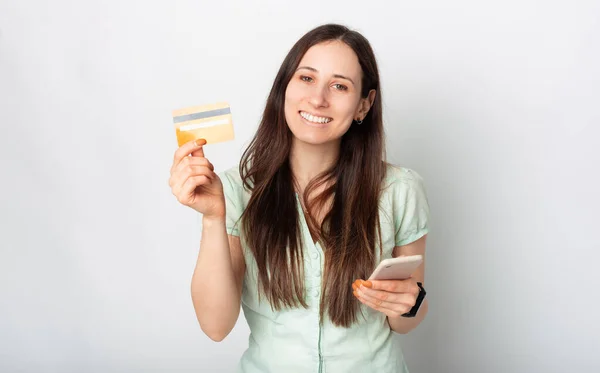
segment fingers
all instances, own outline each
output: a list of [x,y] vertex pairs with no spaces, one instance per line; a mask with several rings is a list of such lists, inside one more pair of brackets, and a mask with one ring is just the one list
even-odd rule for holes
[[191,165],[192,166],[187,166],[180,171],[173,174],[169,181],[173,193],[178,199],[182,203],[193,195],[195,190],[199,186],[204,185],[209,183],[217,177],[211,167]]
[[354,291],[358,292],[359,294],[363,294],[369,297],[383,301],[388,301],[394,303],[401,303],[406,302],[410,303],[415,301],[419,292],[418,287],[415,283],[417,289],[415,292],[411,291],[405,292],[394,292],[383,290],[378,290],[374,288],[375,284],[369,284],[369,281],[356,280],[352,285]]
[[194,157],[205,157],[203,149],[203,147],[200,147],[199,149],[192,151],[191,155]]
[[170,184],[172,188],[181,187],[185,181],[191,177],[200,176],[205,176],[210,179],[214,179],[216,175],[211,167],[204,165],[187,165],[181,167],[178,171],[174,172],[170,180]]
[[409,293],[413,294],[418,295],[420,289],[416,283],[413,279],[408,279],[404,280],[375,280],[367,281],[357,280],[362,282],[366,287],[375,290],[380,290],[389,292],[400,293]]
[[[204,153],[202,147],[206,142],[206,141],[202,139],[200,140],[192,141],[183,145],[176,150],[170,172],[172,175],[179,170],[181,170],[181,165],[206,165],[214,170],[213,165],[204,157]],[[193,155],[190,157],[189,155]]]
[[[384,313],[389,316],[395,317],[410,311],[416,302],[419,287],[411,280],[372,281],[367,281],[357,280],[352,285],[353,293],[357,298],[362,303],[376,310]],[[382,290],[382,288],[391,289],[402,289],[408,291],[396,291]],[[413,284],[417,290],[413,291]]]
[[183,183],[176,185],[172,190],[179,203],[186,205],[190,205],[194,200],[195,191],[197,187],[210,183],[211,179],[205,175],[198,175],[196,176],[191,176],[183,181]]
[[[402,303],[396,303],[389,301],[384,301],[380,299],[361,293],[360,289],[356,291],[357,295],[356,296],[359,301],[369,307],[375,310],[383,313],[390,317],[397,317],[401,315],[410,311],[415,302],[414,299],[411,303],[407,300]],[[403,293],[402,296],[409,297],[411,296]]]
[[188,142],[189,143],[184,144],[176,150],[174,154],[173,165],[177,165],[185,158],[193,152],[195,156],[204,157],[204,152],[203,154],[202,146],[206,144],[206,140],[202,139],[197,140]]
[[204,157],[202,146],[206,144],[206,140],[200,139],[195,141],[191,141],[181,146],[175,153],[170,175],[169,182],[172,192],[177,198],[180,203],[187,204],[193,201],[194,195],[198,186],[208,184],[217,177],[214,171],[214,167],[210,161]]
[[191,175],[197,167],[206,167],[213,171],[214,171],[214,167],[210,161],[205,158],[197,157],[191,156],[193,157],[186,157],[179,162],[179,164],[173,166],[171,174],[176,174],[188,171]]
[[190,197],[194,194],[196,187],[207,184],[211,183],[211,178],[206,175],[197,175],[195,176],[191,176],[185,180],[181,187],[178,197],[179,201],[183,203]]
[[194,176],[206,176],[210,179],[214,178],[215,174],[212,168],[208,166],[196,165],[189,165],[182,167],[182,169],[175,173],[173,179],[173,184],[182,184],[187,179]]

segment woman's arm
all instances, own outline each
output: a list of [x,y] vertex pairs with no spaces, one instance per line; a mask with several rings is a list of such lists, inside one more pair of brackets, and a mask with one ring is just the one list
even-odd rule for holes
[[[416,241],[407,245],[395,247],[393,253],[394,257],[400,256],[423,255],[423,262],[413,274],[412,279],[415,282],[421,282],[425,288],[424,278],[425,268],[425,259],[426,235]],[[428,301],[426,297],[423,301],[415,317],[411,318],[401,317],[388,317],[388,319],[391,329],[397,333],[405,334],[416,328],[424,319],[428,311]]]
[[192,299],[197,318],[201,328],[208,337],[217,342],[222,341],[231,331],[235,325],[240,313],[242,287],[245,270],[245,263],[239,237],[226,234],[225,216],[221,218],[203,218],[202,231],[202,239],[195,269],[192,277],[191,290]]
[[[416,316],[412,318],[401,317],[401,315],[410,311],[416,302],[419,291],[418,282],[424,283],[424,269],[425,261],[424,261],[415,272],[411,278],[404,280],[357,280],[352,286],[354,290],[354,295],[364,304],[380,312],[386,314],[391,329],[397,333],[403,334],[407,333],[419,325],[426,315],[428,308],[428,303],[426,298],[422,303]],[[420,255],[424,256],[426,238],[425,236],[410,244],[399,246],[394,249],[393,256],[408,255]]]

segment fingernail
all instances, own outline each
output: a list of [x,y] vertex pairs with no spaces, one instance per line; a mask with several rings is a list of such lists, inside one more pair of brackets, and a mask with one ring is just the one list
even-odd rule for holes
[[372,282],[370,281],[363,281],[362,285],[368,288],[372,288]]
[[197,146],[202,146],[206,144],[208,142],[204,139],[199,139],[195,140],[196,147]]

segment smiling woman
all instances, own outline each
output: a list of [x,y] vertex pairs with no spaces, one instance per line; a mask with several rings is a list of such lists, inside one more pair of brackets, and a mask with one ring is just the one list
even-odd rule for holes
[[339,39],[315,45],[306,52],[287,87],[285,95],[285,114],[287,123],[295,138],[300,141],[315,145],[323,144],[332,141],[339,147],[339,142],[343,134],[347,132],[354,118],[362,119],[371,107],[376,93],[375,89],[370,89],[368,97],[361,97],[362,70],[357,56],[353,49]]
[[239,166],[216,175],[202,148],[203,142],[185,144],[177,150],[172,168],[171,186],[179,201],[204,215],[201,247],[192,281],[192,296],[197,317],[203,331],[216,342],[224,339],[235,325],[242,305],[251,333],[249,346],[238,366],[241,372],[408,372],[393,332],[405,333],[415,328],[427,314],[427,300],[423,301],[424,263],[407,279],[365,281],[381,260],[402,255],[424,255],[429,216],[429,206],[422,178],[414,171],[385,163],[380,83],[377,63],[369,42],[359,33],[340,25],[328,24],[310,31],[294,45],[281,65],[266,103],[261,123]]

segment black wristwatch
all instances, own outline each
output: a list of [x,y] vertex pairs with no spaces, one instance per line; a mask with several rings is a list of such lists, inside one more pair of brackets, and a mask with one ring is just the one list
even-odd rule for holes
[[420,282],[416,282],[420,290],[416,300],[415,304],[410,311],[404,314],[401,315],[404,317],[415,317],[426,295],[426,292],[424,288]]

